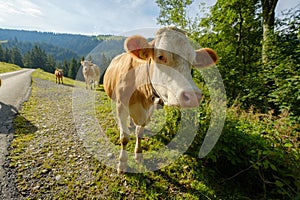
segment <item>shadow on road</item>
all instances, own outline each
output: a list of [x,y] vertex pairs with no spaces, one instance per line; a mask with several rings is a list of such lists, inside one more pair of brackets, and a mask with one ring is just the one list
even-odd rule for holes
[[6,104],[2,102],[0,102],[0,134],[6,134],[13,133],[13,120],[18,113],[17,109],[14,106]]
[[17,128],[21,128],[30,129],[30,130],[32,133],[36,131],[38,129],[26,119],[23,116],[19,115],[18,111],[14,106],[6,104],[2,102],[0,102],[0,134],[12,134],[15,132],[14,127],[15,129],[14,124],[15,123],[17,123],[15,126],[17,126]]

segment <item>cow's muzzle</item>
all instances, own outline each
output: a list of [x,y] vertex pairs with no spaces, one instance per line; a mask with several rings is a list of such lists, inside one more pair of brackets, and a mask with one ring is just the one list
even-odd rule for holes
[[179,100],[180,106],[184,108],[197,107],[199,106],[201,99],[201,91],[181,91],[179,95]]

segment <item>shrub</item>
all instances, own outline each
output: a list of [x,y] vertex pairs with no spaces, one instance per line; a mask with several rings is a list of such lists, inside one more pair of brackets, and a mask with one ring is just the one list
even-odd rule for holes
[[[251,109],[247,112],[241,111],[238,106],[234,106],[228,109],[226,122],[222,134],[213,150],[205,157],[203,162],[205,166],[213,169],[215,178],[222,184],[237,185],[244,194],[251,194],[252,198],[271,198],[290,199],[295,198],[300,191],[300,166],[299,158],[300,154],[299,145],[299,125],[290,119],[287,111],[282,112],[278,117],[274,117],[271,112],[267,114],[255,114]],[[195,144],[199,144],[199,141],[203,140],[206,130],[205,126],[200,126],[199,133],[195,142],[190,150],[195,150]]]

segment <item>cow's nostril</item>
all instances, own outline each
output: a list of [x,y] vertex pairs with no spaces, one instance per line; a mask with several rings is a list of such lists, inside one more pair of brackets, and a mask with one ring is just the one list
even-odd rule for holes
[[182,100],[186,102],[190,101],[190,94],[186,92],[183,92],[182,95]]
[[184,107],[193,107],[198,106],[201,98],[201,93],[192,91],[185,91],[181,93],[180,98],[181,105]]

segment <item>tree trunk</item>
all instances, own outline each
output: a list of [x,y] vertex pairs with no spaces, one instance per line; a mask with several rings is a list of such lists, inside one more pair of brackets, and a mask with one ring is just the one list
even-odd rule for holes
[[270,46],[272,43],[272,36],[274,32],[275,16],[275,10],[278,0],[261,0],[262,5],[263,19],[263,34],[262,53],[262,61],[265,66],[268,62],[269,58],[268,54],[270,51]]
[[[270,54],[273,41],[273,37],[275,20],[275,10],[278,0],[261,0],[262,5],[263,19],[263,32],[262,53],[262,60],[263,68],[265,71],[268,67],[268,66],[270,59]],[[263,88],[265,109],[264,112],[267,113],[269,108],[268,99],[267,101],[268,85],[268,81],[266,81]],[[263,74],[265,74],[264,71]]]

